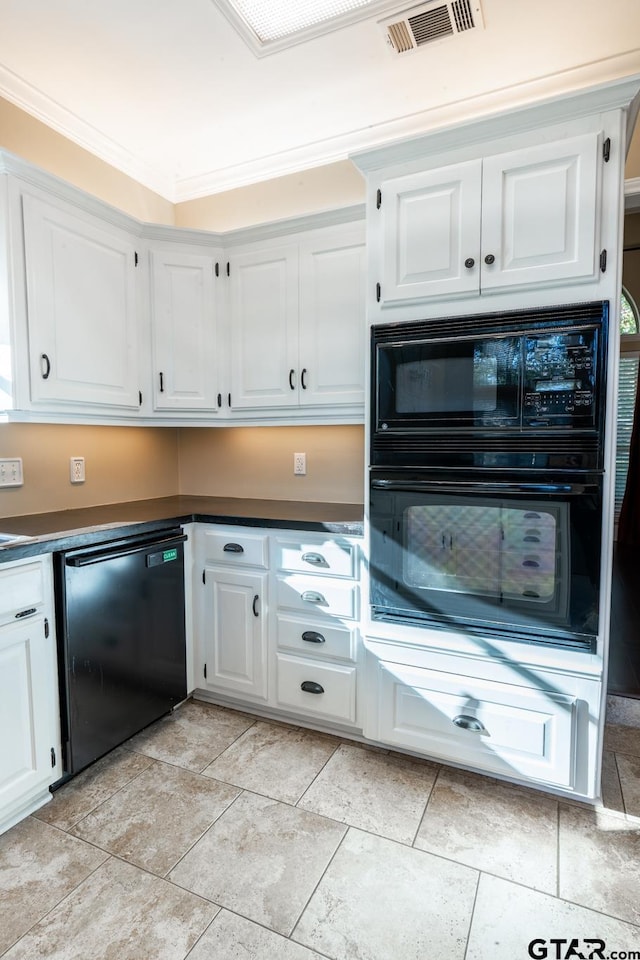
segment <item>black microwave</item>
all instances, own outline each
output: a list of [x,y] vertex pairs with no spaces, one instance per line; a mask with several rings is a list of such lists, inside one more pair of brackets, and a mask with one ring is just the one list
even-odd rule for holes
[[[594,302],[483,315],[375,325],[371,333],[371,465],[376,466],[430,466],[430,451],[439,464],[449,449],[457,451],[456,465],[462,465],[460,454],[482,451],[481,467],[492,466],[491,458],[509,452],[509,466],[514,466],[513,456],[521,452],[524,465],[563,468],[562,455],[567,454],[569,468],[602,468],[595,451],[602,450],[608,302]],[[529,459],[543,449],[546,458],[530,464]]]

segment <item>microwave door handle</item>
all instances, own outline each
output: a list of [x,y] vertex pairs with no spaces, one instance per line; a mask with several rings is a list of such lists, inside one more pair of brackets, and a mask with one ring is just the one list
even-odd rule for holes
[[413,482],[378,479],[372,479],[371,484],[372,488],[400,491],[455,493],[509,493],[566,495],[581,493],[596,492],[598,488],[595,484],[557,483],[553,484],[518,482],[484,481],[459,481],[455,482],[418,480]]

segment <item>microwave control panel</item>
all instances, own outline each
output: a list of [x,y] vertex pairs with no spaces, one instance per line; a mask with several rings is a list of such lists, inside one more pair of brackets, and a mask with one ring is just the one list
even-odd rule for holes
[[594,425],[597,363],[597,331],[594,327],[572,331],[552,332],[524,337],[523,425],[532,424],[542,420],[557,424],[560,417],[563,424],[568,422],[583,426]]

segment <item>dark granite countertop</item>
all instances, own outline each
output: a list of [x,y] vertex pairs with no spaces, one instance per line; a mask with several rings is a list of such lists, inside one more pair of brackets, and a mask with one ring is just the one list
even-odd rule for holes
[[26,538],[0,547],[0,563],[46,552],[70,549],[160,529],[171,523],[206,522],[277,528],[290,528],[356,536],[363,535],[363,508],[361,504],[351,504],[193,496],[175,496],[0,519],[0,533],[16,535]]

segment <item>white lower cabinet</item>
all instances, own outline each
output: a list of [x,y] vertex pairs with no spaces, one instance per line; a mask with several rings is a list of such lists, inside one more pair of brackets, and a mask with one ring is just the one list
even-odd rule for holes
[[196,686],[205,695],[275,713],[325,726],[358,727],[359,581],[360,550],[357,538],[289,530],[273,532],[265,529],[200,524],[196,525],[194,582],[195,608]]
[[50,558],[45,557],[11,562],[0,566],[0,833],[50,799],[49,786],[61,776],[60,741],[57,677],[57,665]]
[[[263,568],[266,564],[267,536],[250,533],[241,529],[212,527],[198,529],[196,544],[196,578],[195,589],[199,591],[200,603],[195,605],[199,663],[196,667],[196,680],[205,690],[251,701],[267,700],[268,575]],[[198,573],[201,577],[201,585],[197,584]]]
[[358,726],[357,667],[359,644],[358,620],[360,611],[359,550],[356,541],[337,536],[288,534],[273,537],[276,612],[275,625],[275,698],[278,709],[291,710],[303,716],[350,726]]
[[595,680],[525,669],[520,674],[516,664],[472,662],[464,658],[391,649],[390,645],[367,642],[367,683],[368,699],[365,735],[373,740],[516,780],[536,782],[590,796],[595,795],[594,751],[600,684]]
[[343,723],[354,724],[356,720],[356,666],[352,665],[339,664],[330,660],[324,662],[316,659],[278,654],[276,658],[277,702],[279,706],[291,708],[297,712],[334,720]]
[[596,663],[558,651],[557,658],[547,651],[538,666],[529,656],[471,656],[438,648],[446,634],[412,629],[406,639],[396,631],[361,638],[361,540],[337,534],[197,524],[195,543],[196,694],[324,730],[331,729],[378,744],[518,782],[536,785],[584,799],[598,797],[601,694],[602,686]]

